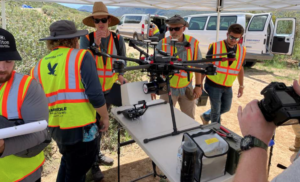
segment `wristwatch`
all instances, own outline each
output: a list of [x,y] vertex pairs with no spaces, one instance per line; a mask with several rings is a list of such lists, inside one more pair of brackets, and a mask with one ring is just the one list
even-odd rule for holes
[[240,146],[242,151],[245,151],[250,149],[254,147],[257,147],[267,150],[268,146],[268,145],[264,143],[264,142],[253,136],[249,135],[245,136],[241,141]]
[[201,87],[202,84],[195,84],[195,87]]
[[241,88],[245,88],[245,86],[243,85],[238,86]]

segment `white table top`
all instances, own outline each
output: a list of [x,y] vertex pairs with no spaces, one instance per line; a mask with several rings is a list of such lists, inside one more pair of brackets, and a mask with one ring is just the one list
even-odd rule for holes
[[[136,142],[147,154],[167,177],[169,181],[174,182],[180,182],[180,175],[176,172],[177,154],[179,146],[182,140],[182,134],[181,134],[152,141],[146,144],[142,141],[145,139],[155,137],[173,132],[173,128],[170,109],[169,103],[157,106],[149,107],[145,114],[139,118],[135,120],[129,120],[122,115],[124,114],[117,114],[117,111],[121,111],[127,109],[132,108],[132,106],[125,106],[111,109],[114,116],[118,121],[129,133]],[[188,116],[175,108],[174,109],[175,117],[178,130],[182,130],[194,127],[199,126],[199,123],[198,123]],[[212,182],[228,182],[233,180],[233,176],[226,174],[226,175],[211,181]],[[156,100],[146,103],[149,105],[156,103],[163,102],[163,100]]]

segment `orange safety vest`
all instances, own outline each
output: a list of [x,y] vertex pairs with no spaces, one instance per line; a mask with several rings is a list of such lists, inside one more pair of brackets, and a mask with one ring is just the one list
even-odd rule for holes
[[[104,65],[103,57],[101,56],[95,56],[96,65],[98,73],[99,80],[101,84],[103,92],[106,93],[108,93],[111,89],[113,85],[118,79],[119,73],[114,73],[113,70],[113,64],[116,59],[109,57],[106,58],[106,65]],[[117,49],[114,43],[113,35],[111,32],[107,50],[107,54],[116,55],[117,53]],[[86,38],[90,41],[89,35],[86,35]],[[118,33],[117,37],[119,41],[119,39],[120,35]],[[96,36],[94,31],[94,37]]]
[[94,108],[89,101],[84,88],[81,78],[80,70],[83,59],[87,51],[82,49],[73,49],[65,47],[58,47],[38,62],[33,71],[33,75],[42,86],[48,99],[49,117],[49,127],[60,127],[60,129],[68,129],[82,127],[96,122],[95,118],[96,112]]
[[[13,71],[11,78],[6,82],[1,85],[0,90],[0,115],[10,120],[17,119],[22,119],[21,110],[22,105],[27,93],[27,91],[33,78],[29,76],[20,74]],[[13,155],[10,155],[0,159],[0,181],[3,182],[21,181],[31,174],[38,170],[44,163],[45,160],[43,151],[37,155],[33,157],[28,158],[24,158]]]
[[[207,75],[207,78],[217,84],[222,86],[231,87],[233,84],[242,67],[246,53],[246,48],[242,46],[239,44],[237,44],[236,55],[236,59],[229,67],[228,61],[217,61],[212,63],[217,67],[217,75]],[[213,46],[213,54],[216,54],[227,53],[227,50],[226,45],[224,40],[222,41],[216,42],[210,45],[210,47]],[[223,58],[221,57],[227,58],[227,54],[223,56],[213,56],[213,58]]]
[[[188,82],[188,80],[186,71],[180,70],[180,73],[176,74],[171,78],[170,82],[170,86],[173,88],[183,88],[189,85],[192,80],[193,76],[193,72],[190,72],[190,78]],[[186,40],[190,43],[190,48],[187,49],[187,57],[185,58],[180,58],[184,61],[189,61],[196,60],[198,56],[198,49],[199,41],[194,38],[193,37],[188,35],[184,35]],[[175,46],[175,53],[173,53],[173,46],[168,45],[166,44],[170,44],[171,40],[171,36],[168,37],[163,39],[162,40],[162,50],[171,54],[172,55],[176,53],[177,52],[177,48]],[[177,56],[178,58],[180,57],[178,56]]]

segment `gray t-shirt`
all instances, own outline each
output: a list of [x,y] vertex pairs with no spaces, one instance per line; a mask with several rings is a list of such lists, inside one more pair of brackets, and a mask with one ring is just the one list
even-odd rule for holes
[[[38,84],[36,80],[32,80],[28,90],[21,108],[21,112],[23,119],[25,123],[36,122],[34,121],[44,120],[48,121],[49,114],[48,109],[48,101],[42,88],[40,84]],[[0,157],[1,158],[12,155],[24,152],[24,151],[40,144],[46,140],[47,134],[47,129],[39,132],[15,137],[6,139],[4,139],[5,143],[5,148],[3,153]],[[30,182],[38,180],[40,178],[42,168],[40,168],[24,179],[22,182]],[[13,126],[15,122],[10,122],[2,118],[0,121],[2,126],[6,125],[6,127]],[[6,122],[9,123],[7,126]]]
[[295,182],[300,181],[300,174],[299,169],[300,171],[300,158],[298,158],[284,171],[272,180],[271,182]]

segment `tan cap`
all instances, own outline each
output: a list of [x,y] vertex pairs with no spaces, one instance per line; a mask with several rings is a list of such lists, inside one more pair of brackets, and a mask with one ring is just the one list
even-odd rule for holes
[[187,27],[189,26],[188,22],[187,22],[179,15],[174,15],[174,16],[166,20],[166,23],[172,25],[177,24],[181,24]]

